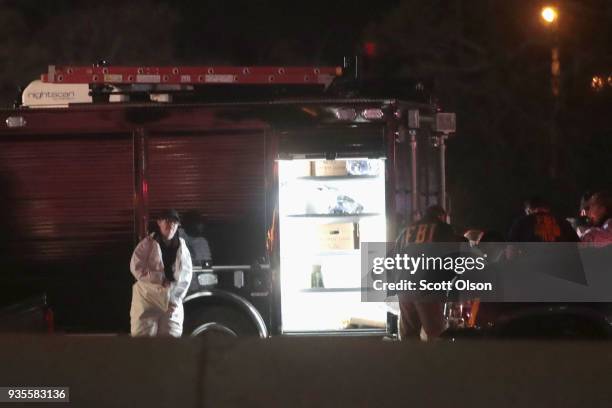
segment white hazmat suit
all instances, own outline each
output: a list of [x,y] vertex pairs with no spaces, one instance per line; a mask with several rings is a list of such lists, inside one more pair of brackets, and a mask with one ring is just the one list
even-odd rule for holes
[[130,265],[131,272],[137,281],[133,286],[132,301],[130,315],[132,336],[145,336],[168,335],[180,338],[182,334],[184,315],[182,303],[190,284],[192,276],[192,264],[190,255],[184,240],[180,237],[173,270],[174,281],[164,283],[165,279],[161,248],[158,242],[154,238],[154,233],[140,241],[133,253]]

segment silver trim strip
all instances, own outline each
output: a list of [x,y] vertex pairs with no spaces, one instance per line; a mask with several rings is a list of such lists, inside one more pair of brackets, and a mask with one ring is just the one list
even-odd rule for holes
[[238,337],[237,333],[236,333],[225,325],[215,322],[209,322],[200,326],[193,331],[190,336],[193,337],[197,336],[202,333],[209,330],[217,330],[233,336]]

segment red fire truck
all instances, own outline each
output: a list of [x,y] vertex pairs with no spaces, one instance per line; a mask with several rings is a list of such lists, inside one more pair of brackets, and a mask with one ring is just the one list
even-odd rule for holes
[[[176,208],[184,218],[183,225],[188,236],[200,234],[208,242],[211,258],[197,264],[186,301],[185,335],[195,335],[212,330],[238,335],[311,334],[379,334],[387,332],[387,311],[382,304],[360,302],[360,242],[393,240],[400,224],[411,219],[428,204],[445,203],[444,158],[446,137],[454,131],[454,114],[442,112],[428,101],[417,102],[355,93],[341,67],[120,67],[97,65],[88,67],[55,66],[24,90],[22,106],[2,111],[4,121],[0,134],[0,171],[3,278],[5,300],[35,289],[47,293],[60,331],[127,331],[132,278],[128,269],[132,249],[151,227],[150,221],[164,208]],[[187,224],[197,218],[200,229]]]

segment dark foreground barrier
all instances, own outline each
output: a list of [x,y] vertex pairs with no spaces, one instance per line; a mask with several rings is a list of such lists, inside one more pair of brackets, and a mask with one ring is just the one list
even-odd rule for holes
[[442,407],[609,407],[612,402],[612,393],[609,388],[612,347],[608,342],[484,342],[480,341],[442,342],[432,344],[410,343],[388,343],[373,339],[345,338],[275,338],[270,340],[180,339],[132,339],[125,337],[19,337],[5,336],[0,339],[0,386],[70,386],[70,403],[55,406],[96,407],[255,407],[262,406],[285,407],[377,407],[381,406]]

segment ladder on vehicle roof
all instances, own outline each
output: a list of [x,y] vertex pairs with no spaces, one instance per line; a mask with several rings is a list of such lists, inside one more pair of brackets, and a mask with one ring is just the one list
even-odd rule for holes
[[184,85],[295,85],[319,85],[328,88],[335,78],[342,75],[342,67],[244,67],[222,66],[61,66],[49,65],[47,73],[41,75],[42,82],[55,83],[123,86],[128,85],[167,85],[171,86]]

